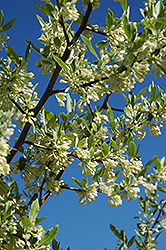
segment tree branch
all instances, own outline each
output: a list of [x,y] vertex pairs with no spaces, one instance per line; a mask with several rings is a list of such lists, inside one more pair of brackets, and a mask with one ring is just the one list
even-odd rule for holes
[[60,19],[60,23],[63,29],[64,34],[66,39],[67,45],[68,48],[70,45],[69,37],[68,36],[65,26],[63,16],[61,15]]
[[[34,110],[34,117],[36,117],[41,109],[49,98],[56,81],[61,70],[61,67],[57,64],[55,71],[54,71],[52,76],[44,93]],[[10,152],[7,157],[7,163],[9,164],[12,160],[20,148],[23,144],[25,140],[31,125],[29,122],[26,122],[22,131],[22,132],[19,137],[13,148]],[[82,22],[73,39],[72,40],[69,45],[71,45],[76,41],[77,41],[80,35],[86,27],[89,17],[92,11],[92,4],[90,3],[89,2],[87,10],[85,14]],[[67,60],[70,54],[70,49],[69,51],[68,45],[61,59],[64,63]]]
[[93,111],[90,103],[87,103],[88,105],[93,118],[94,118],[94,112]]
[[94,28],[88,26],[87,28],[86,26],[86,30],[88,30],[97,34],[104,35],[102,36],[108,37],[109,35],[105,32],[99,30],[95,30]]
[[11,101],[18,109],[22,114],[26,114],[26,113],[17,103],[16,101],[15,103],[15,100],[9,97],[9,98]]
[[101,107],[99,111],[100,111],[101,114],[107,107],[107,103],[109,98],[112,93],[111,91],[111,93],[107,93],[107,94]]

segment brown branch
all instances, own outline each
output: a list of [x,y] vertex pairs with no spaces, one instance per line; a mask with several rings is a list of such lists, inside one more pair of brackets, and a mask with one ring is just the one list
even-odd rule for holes
[[122,109],[115,108],[111,107],[111,108],[113,111],[124,112],[124,110]]
[[88,105],[93,118],[94,118],[94,112],[93,111],[90,103],[87,103]]
[[[39,203],[40,207],[42,206],[49,196],[50,196],[51,192],[50,190],[47,190],[41,198]],[[54,180],[55,180],[59,181],[65,170],[65,169],[61,170],[60,171],[57,175]]]
[[54,95],[55,94],[65,92],[65,90],[68,88],[65,88],[57,90],[53,90],[50,92],[50,96]]
[[[55,71],[54,71],[52,76],[44,93],[34,110],[34,117],[36,117],[41,109],[49,98],[56,81],[61,70],[61,67],[57,64]],[[12,160],[20,148],[23,144],[25,140],[31,125],[29,122],[26,122],[22,131],[22,132],[19,137],[13,148],[10,152],[7,157],[7,163],[9,164]],[[86,25],[87,23],[92,10],[92,4],[90,3],[89,2],[87,10],[85,14],[82,22],[74,37],[70,43],[69,45],[71,45],[78,39],[80,35],[86,27]],[[61,59],[64,63],[67,60],[70,54],[70,51],[68,47],[67,47]]]
[[88,30],[97,34],[104,35],[102,36],[108,37],[109,35],[105,32],[98,30],[95,29],[91,27],[86,27],[86,30]]
[[24,143],[30,145],[31,145],[38,148],[45,150],[51,151],[55,150],[53,148],[49,148],[42,145],[37,144],[27,140],[26,139]]
[[101,107],[99,111],[100,111],[101,114],[107,107],[107,103],[109,98],[112,93],[111,91],[111,93],[107,93],[107,94]]
[[63,29],[64,34],[67,42],[67,47],[71,46],[70,45],[69,37],[68,36],[65,26],[63,17],[61,14],[60,19],[60,23]]
[[9,97],[9,98],[11,101],[17,108],[22,114],[26,114],[26,113],[17,103],[16,101],[15,103],[15,100]]
[[[166,202],[165,202],[162,207],[159,211],[159,213],[151,229],[153,229],[158,222],[159,224],[159,219],[161,214],[163,210],[166,205]],[[146,243],[149,237],[149,233],[148,232],[144,241],[144,243]]]
[[39,204],[40,204],[42,196],[42,193],[43,187],[46,181],[46,178],[44,176],[42,183],[40,187],[39,194]]

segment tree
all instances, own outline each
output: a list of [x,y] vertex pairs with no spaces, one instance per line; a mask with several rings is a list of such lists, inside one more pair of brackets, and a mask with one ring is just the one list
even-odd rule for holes
[[[77,9],[77,0],[57,0],[55,4],[47,0],[44,4],[34,3],[42,13],[37,17],[41,26],[40,49],[31,41],[26,40],[27,46],[23,56],[18,56],[14,49],[4,43],[7,38],[6,31],[10,29],[16,20],[14,19],[4,23],[4,12],[0,12],[0,44],[6,55],[0,62],[0,97],[0,116],[1,120],[0,135],[0,190],[1,200],[0,205],[1,219],[0,242],[1,249],[50,249],[49,241],[52,241],[52,249],[60,249],[60,244],[54,239],[58,231],[58,225],[53,226],[46,234],[41,223],[47,217],[37,217],[39,210],[49,197],[65,190],[75,191],[81,204],[92,203],[100,192],[108,195],[108,205],[115,207],[122,204],[124,199],[130,200],[137,199],[140,207],[139,214],[135,217],[138,221],[136,232],[128,241],[124,230],[118,230],[114,225],[110,224],[110,228],[118,240],[117,249],[128,249],[134,244],[137,249],[156,249],[157,239],[166,227],[166,200],[161,194],[166,192],[164,185],[166,178],[166,158],[159,159],[156,155],[144,165],[139,152],[139,143],[145,136],[148,130],[152,136],[160,135],[162,126],[166,119],[166,96],[163,90],[152,82],[137,93],[135,87],[138,82],[143,82],[147,74],[152,74],[157,78],[166,73],[166,63],[165,59],[166,47],[166,8],[160,0],[146,0],[145,8],[140,10],[142,15],[142,20],[135,22],[130,21],[130,13],[126,0],[119,1],[124,12],[120,18],[115,17],[113,11],[109,8],[105,18],[105,27],[94,25],[90,15],[100,4],[98,0],[83,0],[83,11]],[[39,55],[36,65],[43,74],[48,74],[49,81],[41,98],[37,96],[36,87],[31,82],[35,76],[27,71],[28,60],[32,49]],[[82,170],[82,175],[80,179],[71,176],[74,187],[63,181],[63,175],[75,161]],[[58,105],[64,107],[65,112],[53,113],[43,107],[47,101],[54,94]],[[110,98],[113,95],[123,96],[126,105],[120,109],[113,107]],[[24,195],[27,200],[21,198],[15,176],[19,172],[25,184]],[[10,136],[19,132],[19,137],[15,139],[15,144],[9,147]],[[96,60],[90,61],[87,56],[88,52],[92,54]],[[56,89],[55,84],[59,80],[62,84],[62,88]],[[99,40],[94,48],[92,41],[94,37]],[[48,17],[46,21],[41,16]]]

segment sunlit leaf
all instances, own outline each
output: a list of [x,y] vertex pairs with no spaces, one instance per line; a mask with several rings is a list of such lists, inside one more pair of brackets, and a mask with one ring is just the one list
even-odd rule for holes
[[57,225],[48,230],[48,232],[44,235],[42,237],[39,243],[39,246],[47,244],[52,240],[54,239],[57,234],[59,226]]
[[131,140],[128,144],[128,153],[130,157],[134,157],[136,154],[136,146],[134,142],[132,141]]
[[83,35],[81,35],[82,40],[83,40],[88,47],[91,53],[98,59],[99,59],[98,56],[92,46],[90,40]]
[[58,65],[66,71],[68,72],[69,70],[67,65],[66,67],[66,64],[58,57],[54,55],[53,54],[53,58],[58,64]]

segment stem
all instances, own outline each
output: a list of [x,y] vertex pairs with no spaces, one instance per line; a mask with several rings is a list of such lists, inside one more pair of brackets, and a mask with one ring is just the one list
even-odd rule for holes
[[[36,117],[41,109],[44,105],[52,93],[52,90],[58,77],[61,70],[61,67],[57,64],[55,71],[54,71],[52,76],[44,93],[34,110],[34,117]],[[13,148],[10,152],[7,157],[7,161],[8,165],[12,160],[20,148],[23,144],[25,140],[31,125],[29,122],[26,122],[22,131],[22,132],[19,137]],[[76,41],[77,41],[80,35],[86,27],[89,17],[92,11],[92,4],[90,3],[89,2],[88,7],[86,13],[81,24],[74,37],[70,43],[69,45],[71,45]],[[61,59],[64,63],[67,60],[70,54],[70,49],[69,51],[68,45]]]
[[100,113],[102,113],[106,108],[107,110],[107,103],[109,98],[112,93],[112,92],[108,94],[107,94],[104,100],[103,104],[100,109]]
[[86,30],[88,30],[97,34],[104,35],[102,36],[108,37],[109,35],[108,34],[104,32],[99,30],[95,30],[94,28],[90,27],[86,27]]

